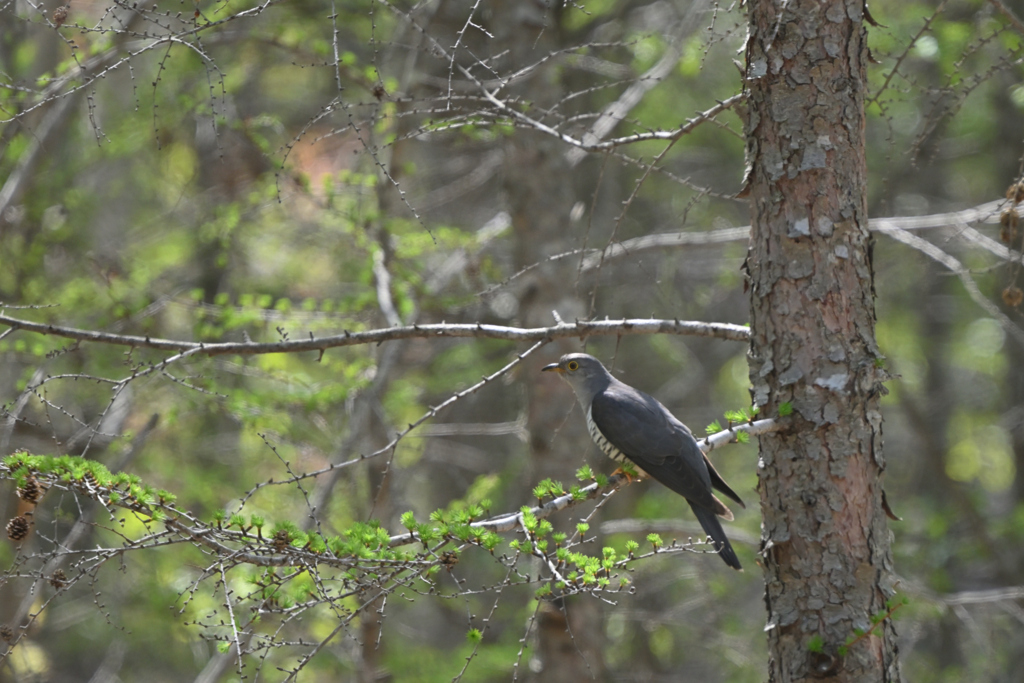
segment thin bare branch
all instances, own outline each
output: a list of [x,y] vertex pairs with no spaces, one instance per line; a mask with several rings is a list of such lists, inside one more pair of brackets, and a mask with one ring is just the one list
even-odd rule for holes
[[372,344],[401,339],[419,338],[423,339],[448,337],[501,339],[519,342],[534,342],[576,337],[672,334],[712,337],[734,341],[747,341],[749,332],[747,328],[737,324],[654,319],[632,319],[608,321],[580,321],[539,328],[522,328],[481,324],[452,324],[444,323],[406,326],[357,332],[345,332],[339,335],[264,343],[250,342],[204,343],[115,334],[28,321],[0,314],[0,324],[41,334],[105,344],[173,351],[209,356],[230,354],[245,355],[323,351],[332,348]]
[[1011,586],[986,590],[964,591],[955,593],[938,595],[937,599],[949,605],[958,605],[987,603],[1019,600],[1024,598],[1024,586]]
[[[683,30],[689,25],[680,21],[672,34],[668,45],[660,60],[622,93],[617,100],[607,106],[583,137],[583,144],[593,144],[600,141],[613,130],[642,99],[645,94],[659,83],[671,72],[681,58],[683,38],[688,31]],[[579,148],[572,148],[565,154],[570,168],[575,167],[585,156],[586,150]]]
[[961,262],[938,247],[926,240],[894,226],[880,223],[877,229],[896,240],[914,248],[944,266],[959,277],[971,299],[990,315],[1000,323],[1006,332],[1024,347],[1024,331],[1004,314],[997,305],[982,293],[973,279],[968,269],[963,266]]
[[[627,240],[614,244],[606,250],[605,260],[651,250],[662,250],[666,248],[743,241],[749,238],[749,225],[701,232],[674,232],[653,234]],[[894,227],[903,230],[927,230],[978,222],[993,224],[998,222],[1000,213],[1007,200],[1000,199],[959,211],[946,213],[917,216],[874,218],[869,220],[869,230],[886,232],[883,228]],[[598,265],[600,256],[598,251],[585,257],[583,271],[595,269]],[[559,254],[555,258],[564,256]]]
[[690,133],[698,126],[713,119],[717,115],[733,107],[747,98],[746,93],[739,93],[719,102],[719,103],[705,111],[701,112],[681,126],[673,130],[640,133],[600,142],[594,142],[590,144],[581,144],[580,149],[584,151],[602,151],[629,144],[653,140],[677,140],[681,137]]
[[350,466],[392,451],[402,439],[428,420],[434,418],[439,412],[465,397],[475,392],[509,371],[541,347],[542,342],[537,342],[527,350],[518,354],[507,364],[490,375],[484,376],[480,381],[469,387],[450,396],[444,401],[428,410],[404,429],[400,431],[384,446],[368,454],[362,454],[343,461],[334,463],[324,468],[302,474],[298,474],[279,481],[266,481],[256,485],[241,498],[239,510],[249,498],[262,488],[272,485],[279,485],[295,483],[311,477],[315,477]]
[[[661,251],[665,249],[743,241],[749,239],[749,225],[705,231],[669,232],[652,234],[613,243],[604,250],[596,249],[575,249],[552,255],[544,261],[527,266],[503,281],[481,292],[482,297],[488,295],[544,264],[584,255],[580,272],[596,271],[600,265],[603,252],[605,261],[630,256],[649,251]],[[956,212],[918,216],[878,218],[869,220],[869,230],[878,231],[881,224],[892,225],[904,230],[924,230],[978,223],[993,224],[999,221],[1000,212],[1006,203],[1006,200],[996,200]],[[998,248],[989,241],[979,240],[980,245],[1000,257],[1015,256],[1007,250]]]
[[1001,14],[1005,17],[1018,33],[1024,35],[1024,22],[1001,0],[988,0],[997,10]]

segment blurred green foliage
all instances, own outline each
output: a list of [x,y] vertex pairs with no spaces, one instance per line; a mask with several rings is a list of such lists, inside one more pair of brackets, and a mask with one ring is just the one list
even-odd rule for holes
[[[389,326],[380,291],[383,264],[393,309],[402,322],[481,322],[526,326],[519,309],[532,295],[519,273],[523,237],[501,225],[510,190],[493,160],[539,138],[487,104],[439,51],[457,43],[471,3],[456,4],[430,22],[413,6],[357,2],[195,4],[160,3],[126,17],[114,5],[74,3],[59,30],[46,10],[8,3],[0,10],[0,183],[18,192],[0,210],[0,297],[7,315],[85,329],[183,340],[272,342]],[[576,579],[622,591],[599,608],[608,675],[699,676],[703,680],[762,681],[765,652],[755,547],[738,548],[749,568],[743,576],[723,575],[713,558],[685,554],[631,561],[626,587],[605,566],[697,532],[644,532],[600,538],[603,520],[690,520],[681,499],[648,483],[625,488],[587,522],[576,513],[533,525],[532,536],[473,534],[468,520],[580,489],[532,476],[526,463],[532,440],[566,437],[523,433],[533,378],[517,369],[439,413],[422,439],[415,432],[382,455],[340,470],[315,512],[316,483],[281,481],[382,449],[407,425],[528,347],[499,340],[424,340],[296,354],[190,357],[154,371],[169,355],[152,349],[85,343],[21,332],[0,337],[0,402],[11,421],[4,452],[69,453],[60,466],[76,471],[92,458],[129,474],[92,471],[97,479],[128,477],[121,499],[171,496],[198,518],[325,552],[380,555],[386,535],[410,529],[439,542],[445,532],[479,545],[431,569],[438,590],[404,588],[391,595],[377,648],[371,609],[309,665],[309,677],[366,681],[365,663],[402,681],[452,681],[470,658],[464,680],[504,680],[531,667],[536,635],[519,642],[537,607],[536,585],[492,591],[510,571],[492,557],[545,543],[551,552],[574,532],[596,541],[564,557]],[[899,626],[904,674],[911,680],[1008,680],[1024,652],[1014,600],[955,604],[958,593],[1020,585],[1024,530],[1021,344],[924,255],[877,237],[878,343],[894,374],[885,401],[888,500],[905,521],[894,524],[896,569],[915,598]],[[991,2],[903,3],[871,3],[869,93],[867,133],[872,216],[937,214],[997,199],[1021,172],[1022,36]],[[674,128],[741,88],[734,59],[747,30],[737,5],[694,14],[686,3],[601,2],[560,6],[559,56],[514,64],[490,22],[500,2],[476,18],[490,33],[468,30],[456,57],[479,78],[505,78],[543,60],[536,95],[555,82],[572,95],[546,110],[521,97],[513,106],[571,135],[581,133],[677,41],[679,63],[629,111],[612,136]],[[18,678],[81,675],[125,643],[122,670],[152,680],[193,678],[224,644],[223,586],[195,588],[212,573],[200,551],[131,553],[120,571],[109,565],[47,606],[47,616],[7,661]],[[550,191],[580,197],[582,218],[563,217],[566,243],[576,250],[661,232],[706,232],[747,224],[748,208],[736,199],[745,163],[740,112],[730,111],[679,140],[646,177],[642,167],[667,146],[650,140],[586,159]],[[642,316],[746,322],[741,242],[637,253],[583,274],[578,257],[550,283],[592,306],[578,316]],[[696,431],[715,420],[744,422],[749,383],[745,348],[711,339],[658,336],[590,339],[586,346],[670,406]],[[965,263],[983,295],[995,303],[1016,272],[969,242],[957,225],[926,235]],[[301,604],[316,586],[309,573],[258,567],[228,580],[229,589],[286,607]],[[717,469],[750,503],[758,498],[755,446],[735,445],[714,456]],[[39,506],[37,538],[61,539],[81,512],[73,495]],[[269,626],[290,643],[328,637],[337,617],[320,612],[302,623],[283,618]],[[147,532],[140,520],[128,516],[88,540],[113,546]],[[608,471],[604,459],[576,444],[583,486]],[[267,648],[265,666],[294,667],[301,647]],[[733,526],[751,539],[760,533],[755,501]],[[13,611],[24,587],[6,583],[0,602]],[[18,549],[2,544],[0,562],[15,567]],[[4,484],[6,512],[14,514],[13,484]],[[994,241],[998,225],[976,225]],[[52,129],[43,120],[66,107]]]

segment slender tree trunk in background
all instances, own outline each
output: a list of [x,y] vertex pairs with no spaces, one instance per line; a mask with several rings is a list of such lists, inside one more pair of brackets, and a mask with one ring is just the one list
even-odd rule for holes
[[[574,199],[572,173],[565,158],[565,147],[558,141],[541,135],[513,135],[506,141],[502,185],[515,236],[515,264],[517,269],[543,261],[551,254],[571,248],[567,228]],[[575,398],[559,380],[540,373],[541,366],[557,358],[558,353],[579,349],[571,339],[551,346],[551,355],[535,356],[524,364],[522,386],[526,388],[527,428],[530,435],[530,461],[527,476],[532,484],[548,477],[570,485],[591,440],[578,413],[565,420]],[[604,632],[598,603],[591,598],[585,597],[541,605],[535,626],[536,647],[530,680],[539,683],[569,683],[604,680],[604,667],[600,644]],[[536,63],[561,46],[560,3],[544,4],[507,0],[492,4],[493,19],[490,29],[495,35],[495,50],[506,50],[512,70]],[[552,310],[556,310],[567,319],[583,315],[583,307],[572,291],[566,266],[553,265],[535,270],[520,290],[517,324],[532,326],[553,325]],[[556,62],[550,61],[509,90],[536,104],[539,111],[558,102],[564,92]]]
[[886,611],[886,600],[894,595],[889,535],[884,514],[881,478],[884,467],[879,399],[885,374],[877,368],[870,240],[867,228],[864,116],[866,50],[862,0],[752,0],[748,5],[747,83],[750,98],[747,134],[752,230],[748,261],[751,308],[750,372],[756,405],[772,416],[785,401],[794,407],[789,429],[760,438],[759,485],[763,516],[762,543],[768,619],[769,681],[782,682],[819,680],[824,675],[835,681],[898,681],[900,676],[894,630],[889,619],[841,656],[838,650],[857,629],[870,630],[872,616]]

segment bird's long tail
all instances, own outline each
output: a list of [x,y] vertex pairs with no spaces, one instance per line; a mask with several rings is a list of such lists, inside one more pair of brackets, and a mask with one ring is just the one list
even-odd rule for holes
[[697,519],[706,533],[711,537],[720,556],[727,565],[737,570],[743,569],[732,547],[716,514],[710,510],[691,504],[692,509]]

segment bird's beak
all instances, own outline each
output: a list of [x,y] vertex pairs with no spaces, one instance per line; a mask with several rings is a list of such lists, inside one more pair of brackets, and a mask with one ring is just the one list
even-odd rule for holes
[[542,368],[541,371],[554,371],[560,373],[564,372],[563,368],[557,363],[552,363]]

